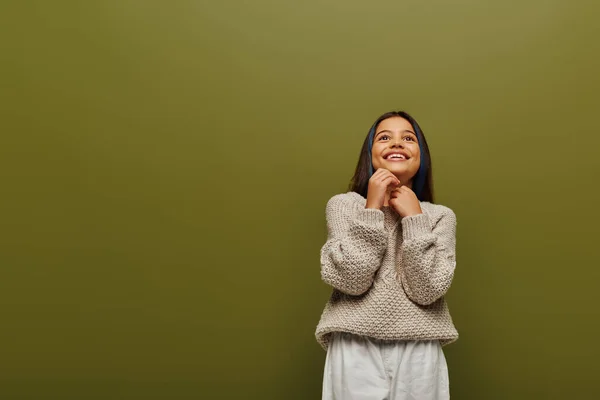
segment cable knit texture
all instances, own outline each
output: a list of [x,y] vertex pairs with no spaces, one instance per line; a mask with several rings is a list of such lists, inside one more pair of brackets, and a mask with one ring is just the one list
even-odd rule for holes
[[321,276],[324,282],[332,286],[334,291],[326,305],[316,330],[316,338],[323,348],[327,349],[330,332],[347,332],[384,340],[439,340],[444,346],[459,338],[453,323],[444,296],[451,284],[455,268],[456,216],[448,207],[421,201],[422,214],[401,219],[391,207],[385,207],[381,210],[365,209],[366,199],[356,192],[335,195],[327,204],[326,213],[328,238],[321,250]]

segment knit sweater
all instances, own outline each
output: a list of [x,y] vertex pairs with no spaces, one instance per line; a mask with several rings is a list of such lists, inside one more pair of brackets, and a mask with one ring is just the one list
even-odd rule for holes
[[350,192],[332,197],[327,203],[326,212],[328,238],[321,250],[321,279],[334,288],[324,309],[316,330],[316,338],[320,345],[326,350],[331,332],[346,332],[384,340],[439,340],[443,347],[459,338],[444,297],[451,284],[455,268],[456,216],[449,207],[421,201],[422,214],[401,218],[392,207],[385,207],[381,210],[364,208],[367,200],[358,193]]

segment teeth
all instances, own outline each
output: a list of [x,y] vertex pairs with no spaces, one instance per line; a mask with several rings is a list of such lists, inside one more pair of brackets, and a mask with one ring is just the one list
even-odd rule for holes
[[387,157],[389,159],[406,159],[405,156],[404,156],[400,154],[392,154]]

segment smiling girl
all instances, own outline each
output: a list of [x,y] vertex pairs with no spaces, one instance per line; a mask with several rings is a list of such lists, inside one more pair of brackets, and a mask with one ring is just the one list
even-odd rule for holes
[[426,140],[417,122],[406,112],[389,112],[379,117],[372,126],[363,145],[349,192],[331,197],[326,208],[328,238],[321,250],[321,278],[333,289],[316,330],[317,340],[327,352],[323,384],[323,400],[440,400],[449,398],[448,370],[442,347],[456,340],[458,336],[444,298],[452,282],[455,267],[456,217],[452,210],[447,207],[433,203],[431,160]]

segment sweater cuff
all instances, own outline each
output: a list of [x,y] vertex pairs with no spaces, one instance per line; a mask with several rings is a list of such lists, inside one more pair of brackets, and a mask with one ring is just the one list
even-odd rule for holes
[[406,217],[401,220],[402,228],[403,240],[407,241],[432,232],[431,224],[428,216],[422,213],[417,215],[413,216]]
[[377,209],[373,209],[361,208],[356,215],[356,219],[361,222],[368,226],[378,229],[383,230],[384,228],[384,215],[383,211]]

